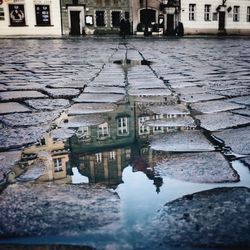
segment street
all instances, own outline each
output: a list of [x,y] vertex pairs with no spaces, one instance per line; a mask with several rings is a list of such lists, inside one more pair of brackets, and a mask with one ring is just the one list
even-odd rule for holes
[[[249,169],[250,163],[250,55],[249,38],[216,37],[212,38],[133,38],[129,39],[94,37],[90,38],[46,39],[2,39],[0,63],[0,191],[0,221],[0,245],[19,243],[15,236],[28,237],[23,243],[33,238],[37,242],[86,245],[99,249],[167,249],[201,247],[250,247],[249,223],[250,185]],[[81,238],[80,242],[73,237]]]

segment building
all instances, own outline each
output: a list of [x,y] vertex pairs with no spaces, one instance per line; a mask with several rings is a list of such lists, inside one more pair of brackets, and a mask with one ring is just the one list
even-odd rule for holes
[[181,21],[184,26],[184,34],[217,34],[250,35],[250,0],[181,0]]
[[0,0],[0,35],[9,36],[15,35],[16,36],[61,36],[61,22],[60,1],[50,0]]
[[133,15],[133,29],[134,33],[140,34],[156,34],[158,33],[163,34],[173,35],[178,25],[180,12],[180,4],[179,0],[161,0],[163,1],[155,0],[137,0],[135,1],[131,0],[132,11]]
[[118,34],[119,32],[120,22],[122,18],[130,19],[130,8],[128,0],[62,0],[62,18],[63,34],[77,35],[90,34],[102,34],[111,33]]

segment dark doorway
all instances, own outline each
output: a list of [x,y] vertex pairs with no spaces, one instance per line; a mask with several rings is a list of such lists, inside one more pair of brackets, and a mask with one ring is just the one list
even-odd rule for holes
[[174,15],[172,14],[168,14],[167,17],[167,35],[173,35],[174,33]]
[[219,31],[221,32],[225,32],[225,12],[219,12]]
[[148,26],[153,22],[156,22],[156,11],[151,9],[142,9],[140,12],[140,22],[145,25]]
[[71,27],[70,35],[80,35],[80,11],[70,11],[70,15]]

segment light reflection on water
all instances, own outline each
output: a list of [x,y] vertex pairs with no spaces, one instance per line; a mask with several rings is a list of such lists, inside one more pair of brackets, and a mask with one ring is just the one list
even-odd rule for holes
[[199,183],[187,182],[167,177],[163,177],[163,184],[160,188],[160,192],[156,193],[156,189],[153,184],[153,180],[149,180],[143,172],[133,172],[131,165],[124,169],[123,174],[123,183],[118,186],[116,190],[121,199],[122,209],[125,225],[130,226],[136,226],[136,225],[151,219],[162,206],[166,203],[181,197],[185,195],[220,187],[232,187],[241,186],[250,187],[250,179],[249,170],[243,163],[238,160],[232,162],[233,168],[237,171],[240,176],[240,181],[235,183]]
[[80,174],[78,168],[74,167],[72,169],[73,175],[71,176],[72,180],[72,184],[88,183],[89,183],[89,178]]

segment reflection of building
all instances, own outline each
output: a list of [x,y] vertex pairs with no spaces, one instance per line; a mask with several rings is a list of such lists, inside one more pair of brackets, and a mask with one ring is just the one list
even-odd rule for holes
[[[195,125],[189,125],[185,126],[180,123],[178,125],[178,119],[190,117],[189,111],[185,107],[181,105],[175,104],[176,105],[159,104],[157,103],[149,105],[146,103],[139,103],[135,106],[136,128],[136,135],[138,139],[146,139],[150,136],[163,133],[180,130],[186,130],[195,129]],[[163,121],[167,124],[169,120],[169,126],[167,125],[161,125],[161,121]],[[149,121],[153,121],[156,125],[148,125]]]
[[130,18],[129,1],[125,0],[72,0],[62,0],[62,14],[63,34],[79,35],[82,34],[91,34],[118,33],[121,18]]
[[0,1],[0,29],[1,31],[0,35],[22,35],[57,36],[61,36],[61,24],[60,5],[60,1],[53,1],[23,0],[21,1],[11,0]]
[[129,163],[131,155],[131,151],[130,147],[122,147],[120,148],[114,148],[111,150],[106,150],[99,152],[88,154],[83,153],[73,155],[75,162],[77,157],[78,170],[81,174],[88,177],[90,183],[104,183],[110,185],[119,185],[122,181],[122,171]]
[[66,170],[69,159],[68,155],[68,151],[65,150],[64,143],[61,141],[55,141],[51,138],[49,134],[48,134],[41,139],[39,143],[33,146],[24,149],[22,157],[22,161],[30,161],[30,159],[33,159],[37,157],[41,158],[46,166],[46,169],[44,175],[43,175],[38,179],[44,181],[49,180],[53,180],[62,179],[67,177]]
[[73,152],[92,152],[98,149],[99,151],[103,148],[108,148],[122,146],[131,144],[134,140],[135,135],[134,128],[134,111],[131,107],[129,103],[121,103],[115,111],[102,114],[102,123],[96,125],[86,126],[81,126],[76,129],[76,136],[72,137],[70,141],[70,147]]

